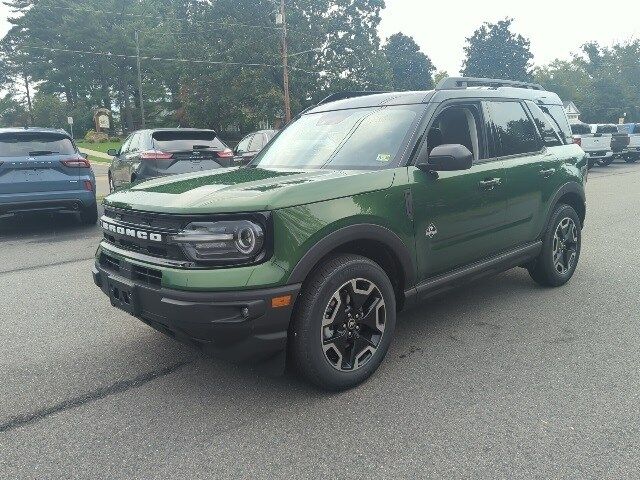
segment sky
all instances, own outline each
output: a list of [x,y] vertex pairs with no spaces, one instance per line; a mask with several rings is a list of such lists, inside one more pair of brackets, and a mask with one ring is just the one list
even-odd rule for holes
[[451,2],[429,2],[425,0],[385,0],[386,7],[382,14],[380,33],[383,40],[399,31],[414,38],[424,53],[428,55],[438,70],[445,70],[451,75],[458,75],[463,60],[465,40],[485,21],[495,22],[506,17],[515,18],[511,30],[530,39],[535,65],[545,65],[557,58],[568,59],[586,42],[594,40],[605,46],[618,42],[640,37],[640,2],[634,0],[619,2],[565,2],[557,0],[538,0],[534,2],[507,0],[494,0]]
[[[383,11],[380,32],[383,39],[399,31],[411,36],[431,59],[438,70],[445,70],[451,75],[458,74],[463,60],[465,40],[485,21],[495,22],[508,16],[514,18],[513,30],[530,39],[535,65],[544,65],[558,58],[569,59],[573,52],[577,52],[583,43],[594,39],[604,46],[640,37],[640,2],[633,0],[622,2],[564,2],[556,0],[538,0],[534,3],[510,0],[492,0],[442,3],[443,6],[433,6],[438,3],[425,0],[386,0],[386,7]],[[6,19],[10,12],[7,6],[0,2],[0,39],[10,28]]]

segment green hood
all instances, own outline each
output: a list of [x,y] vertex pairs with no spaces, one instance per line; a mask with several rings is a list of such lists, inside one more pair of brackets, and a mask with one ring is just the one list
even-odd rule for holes
[[387,188],[391,186],[394,176],[394,170],[365,171],[359,170],[298,170],[247,168],[219,169],[214,172],[202,172],[172,176],[148,181],[114,193],[105,198],[104,204],[129,209],[169,213],[216,213],[273,210],[286,207],[318,202]]

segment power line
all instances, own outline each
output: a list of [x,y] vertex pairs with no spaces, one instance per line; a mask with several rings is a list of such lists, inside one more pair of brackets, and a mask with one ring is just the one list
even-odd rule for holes
[[45,9],[53,10],[80,11],[104,15],[123,16],[138,18],[147,18],[157,20],[163,22],[183,22],[206,25],[214,25],[218,27],[233,27],[254,28],[258,28],[276,30],[280,30],[280,27],[267,25],[260,25],[240,23],[224,23],[217,21],[210,21],[197,19],[193,19],[181,17],[165,17],[153,15],[118,12],[101,10],[96,10],[80,6],[76,7],[70,7],[55,5],[38,6],[38,10]]
[[[140,60],[165,61],[169,61],[183,63],[192,63],[212,65],[250,67],[274,68],[281,69],[282,65],[277,65],[262,63],[245,63],[239,62],[217,61],[198,59],[170,58],[151,56],[140,56]],[[110,52],[102,52],[68,49],[48,47],[28,46],[23,46],[22,49],[33,49],[46,51],[72,53],[76,54],[93,55],[114,58],[127,58],[134,59],[139,58],[135,55],[117,54]],[[294,70],[310,74],[318,75],[322,72],[313,72],[298,68],[290,67]]]

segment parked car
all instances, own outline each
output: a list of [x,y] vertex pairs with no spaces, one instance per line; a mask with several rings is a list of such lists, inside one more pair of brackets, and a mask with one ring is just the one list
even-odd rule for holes
[[[612,139],[612,132],[610,126],[604,125],[572,124],[571,128],[573,135],[574,143],[578,144],[589,157],[589,168],[597,164],[605,167],[614,161],[614,154],[611,147]],[[613,126],[616,132],[618,129]]]
[[143,130],[137,131],[128,136],[119,150],[109,149],[108,154],[114,157],[108,171],[108,176],[110,191],[132,183],[169,175],[218,169],[218,168],[232,166],[233,152],[218,137],[215,131],[211,130],[183,128],[175,129],[164,128]]
[[344,95],[329,97],[291,122],[247,168],[153,180],[107,196],[102,224],[104,236],[96,252],[93,279],[113,304],[166,334],[224,357],[243,359],[287,358],[310,382],[329,390],[351,388],[368,378],[380,365],[393,339],[397,311],[466,282],[519,266],[525,267],[535,283],[557,288],[571,279],[579,261],[585,212],[586,153],[571,142],[571,131],[559,97],[537,85],[501,80],[448,78],[431,91]]
[[249,134],[242,138],[238,144],[234,149],[234,165],[247,165],[266,145],[278,132],[278,130],[260,130]]
[[78,150],[71,137],[64,130],[28,127],[30,128],[0,128],[0,216],[5,216],[37,211],[64,212],[79,213],[82,222],[86,224],[95,224],[97,220],[97,209],[95,177],[89,162]]
[[633,163],[640,159],[640,123],[628,123],[626,124],[618,125],[617,128],[620,133],[626,133],[629,137],[629,143],[624,156],[626,163]]

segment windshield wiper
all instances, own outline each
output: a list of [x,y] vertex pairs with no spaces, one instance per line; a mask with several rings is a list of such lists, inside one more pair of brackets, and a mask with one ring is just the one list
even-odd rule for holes
[[38,151],[32,151],[28,152],[28,155],[31,156],[40,156],[45,155],[56,154],[60,152],[54,151],[44,150],[40,150]]

